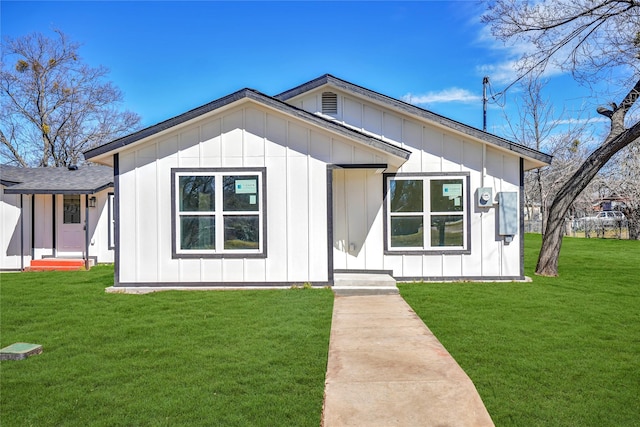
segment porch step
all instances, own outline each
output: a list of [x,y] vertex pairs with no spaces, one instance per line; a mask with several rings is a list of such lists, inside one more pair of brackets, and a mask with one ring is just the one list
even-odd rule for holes
[[72,271],[83,270],[85,267],[85,261],[81,259],[53,258],[43,258],[45,259],[32,260],[29,267],[26,268],[27,271]]
[[336,295],[343,296],[370,295],[382,295],[399,294],[396,284],[396,280],[388,274],[366,273],[336,273],[334,276],[334,283],[333,290]]

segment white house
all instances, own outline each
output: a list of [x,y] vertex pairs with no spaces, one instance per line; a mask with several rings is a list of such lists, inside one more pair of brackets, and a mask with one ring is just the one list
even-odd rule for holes
[[86,152],[86,159],[114,167],[115,201],[116,287],[158,286],[278,285],[310,282],[315,285],[333,285],[335,272],[386,272],[398,280],[523,280],[523,171],[548,164],[552,157],[327,74],[274,97],[246,88],[168,120]]
[[2,221],[0,228],[0,270],[22,270],[44,259],[54,265],[56,260],[63,258],[75,258],[83,260],[86,267],[93,263],[101,262],[110,263],[114,261],[114,240],[111,208],[113,204],[113,169],[103,166],[85,166],[78,168],[23,168],[0,165],[0,217]]

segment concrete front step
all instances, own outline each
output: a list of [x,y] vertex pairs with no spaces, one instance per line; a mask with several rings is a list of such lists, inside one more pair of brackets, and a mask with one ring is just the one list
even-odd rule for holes
[[368,273],[335,273],[333,290],[336,295],[343,296],[381,295],[399,294],[395,279],[388,274]]
[[29,267],[24,270],[31,271],[73,271],[85,269],[85,260],[81,259],[59,258],[43,258],[45,259],[32,260]]

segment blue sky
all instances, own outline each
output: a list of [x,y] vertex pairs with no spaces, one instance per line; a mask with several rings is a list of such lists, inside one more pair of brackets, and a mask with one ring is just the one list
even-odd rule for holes
[[[111,70],[109,77],[124,93],[124,107],[139,114],[144,126],[149,126],[245,87],[249,87],[273,95],[327,73],[390,96],[407,101],[478,128],[482,127],[482,77],[488,75],[494,91],[501,91],[514,77],[510,65],[519,51],[502,47],[479,21],[484,6],[475,1],[369,2],[234,2],[200,1],[189,2],[153,1],[17,2],[1,0],[1,36],[16,37],[37,31],[50,35],[53,28],[62,29],[72,40],[82,43],[81,58],[91,65],[105,65]],[[548,93],[558,110],[567,109],[563,119],[570,120],[581,105],[588,105],[587,115],[593,115],[595,104],[590,91],[575,84],[569,76],[555,73],[548,86]],[[487,129],[502,136],[505,122],[502,108],[490,104]],[[511,90],[506,100],[506,111],[513,115],[516,90]]]

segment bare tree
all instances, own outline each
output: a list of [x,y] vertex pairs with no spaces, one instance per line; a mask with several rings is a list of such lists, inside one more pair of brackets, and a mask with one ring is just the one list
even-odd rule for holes
[[636,141],[624,150],[617,154],[611,162],[606,168],[606,173],[607,178],[604,186],[607,192],[606,196],[611,196],[615,195],[620,197],[624,203],[621,210],[625,215],[627,219],[630,239],[636,240],[640,239],[640,181],[639,177],[640,169],[640,141]]
[[622,85],[633,85],[619,103],[611,102],[608,107],[598,107],[598,113],[610,119],[611,124],[608,134],[600,145],[588,157],[558,191],[548,211],[548,220],[536,269],[537,275],[558,276],[558,258],[562,242],[565,217],[574,201],[611,157],[640,137],[640,122],[626,123],[627,115],[640,95],[640,44],[638,29],[640,25],[640,0],[547,0],[534,2],[519,0],[497,0],[490,3],[488,11],[483,17],[483,21],[491,25],[493,35],[505,41],[529,43],[533,48],[521,57],[521,75],[537,72],[549,66],[556,66],[572,72],[576,78],[586,81],[597,81],[605,76],[615,76]]
[[78,54],[79,44],[70,42],[60,30],[53,39],[38,33],[18,38],[6,38],[2,45],[2,60],[0,72],[0,158],[3,163],[11,163],[23,166],[68,166],[82,161],[82,152],[92,147],[131,132],[138,126],[140,119],[136,113],[118,111],[117,106],[122,100],[122,93],[109,82],[104,80],[109,70],[102,66],[94,68],[82,63]]
[[541,78],[536,74],[529,74],[520,81],[521,95],[516,99],[517,121],[513,121],[505,115],[510,133],[509,138],[519,143],[540,151],[544,151],[554,156],[554,163],[548,167],[535,169],[526,173],[525,178],[525,205],[532,207],[536,204],[539,208],[543,232],[546,225],[548,205],[566,179],[573,174],[586,157],[585,147],[592,137],[586,129],[586,122],[575,116],[574,120],[564,121],[565,111],[556,112],[554,107],[543,93],[548,81]]

